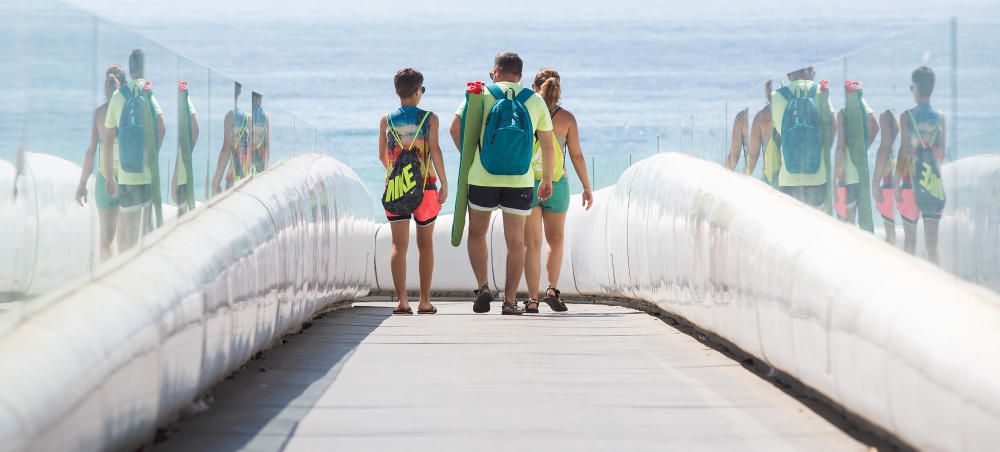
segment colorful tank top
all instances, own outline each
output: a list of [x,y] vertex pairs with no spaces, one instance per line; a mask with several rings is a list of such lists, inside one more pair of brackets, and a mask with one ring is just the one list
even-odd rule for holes
[[[944,160],[944,147],[941,138],[941,113],[928,104],[919,104],[915,107],[907,111],[910,131],[909,137],[910,141],[910,149],[914,150],[926,146],[930,148],[938,163]],[[909,165],[903,169],[904,173],[899,176],[909,181],[913,172],[912,166],[916,163],[915,155]]]
[[252,114],[252,124],[251,135],[253,144],[252,148],[254,169],[256,173],[263,172],[266,168],[266,163],[269,159],[268,139],[267,135],[268,131],[266,113],[261,106],[258,105],[253,107]]
[[249,143],[250,143],[250,116],[242,111],[238,108],[232,110],[231,128],[230,132],[233,145],[230,166],[230,170],[226,178],[228,186],[252,174],[254,169],[252,165]]
[[387,115],[387,128],[386,132],[387,152],[390,163],[387,167],[392,168],[391,162],[397,158],[404,149],[411,149],[417,152],[417,156],[421,163],[421,173],[426,176],[425,190],[436,188],[437,179],[430,158],[429,140],[430,120],[430,113],[413,106],[403,106]]

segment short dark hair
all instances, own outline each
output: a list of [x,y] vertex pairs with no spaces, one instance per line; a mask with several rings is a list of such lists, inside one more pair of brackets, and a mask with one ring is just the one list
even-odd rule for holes
[[521,76],[523,67],[523,61],[517,53],[512,51],[507,51],[497,54],[494,60],[494,67],[499,69],[503,73]]
[[917,91],[917,93],[923,96],[931,96],[934,90],[935,80],[935,75],[932,69],[927,66],[922,66],[913,71],[911,79],[913,84]]
[[134,79],[138,75],[144,75],[144,49],[138,48],[131,52],[129,59],[129,66],[130,74]]
[[399,70],[394,77],[394,85],[396,93],[400,98],[407,98],[413,96],[422,85],[424,79],[422,73],[412,68],[408,67]]

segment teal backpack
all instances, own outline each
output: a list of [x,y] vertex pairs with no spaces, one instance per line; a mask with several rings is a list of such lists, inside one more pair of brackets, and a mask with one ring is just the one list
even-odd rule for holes
[[523,175],[529,171],[532,158],[533,134],[531,118],[525,104],[535,92],[525,88],[515,97],[513,89],[505,90],[496,85],[488,85],[487,88],[496,100],[487,117],[484,128],[482,144],[480,151],[480,161],[484,169],[492,175]]
[[793,174],[814,174],[819,170],[823,155],[822,146],[822,132],[819,117],[819,112],[815,99],[819,83],[813,83],[812,87],[806,93],[796,95],[787,87],[783,87],[776,92],[784,97],[787,103],[780,126],[781,134],[780,148],[786,170]]
[[146,93],[140,85],[140,94],[133,93],[132,88],[127,83],[119,89],[124,101],[117,130],[121,169],[127,172],[134,173],[142,173],[147,166],[146,143],[147,135],[152,129],[153,124],[148,124],[151,108],[150,93]]

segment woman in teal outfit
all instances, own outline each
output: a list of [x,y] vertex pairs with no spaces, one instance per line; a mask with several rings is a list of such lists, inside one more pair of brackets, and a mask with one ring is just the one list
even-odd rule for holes
[[[96,108],[92,121],[91,136],[75,197],[78,203],[82,206],[87,202],[88,194],[87,183],[93,171],[95,156],[99,159],[101,154],[98,149],[108,144],[101,141],[105,131],[105,117],[109,102],[113,94],[123,85],[127,82],[124,70],[121,66],[116,64],[109,67],[106,71],[104,86],[105,102],[100,106]],[[104,166],[98,162],[98,171],[94,196],[99,216],[100,226],[100,254],[103,261],[112,255],[112,244],[116,235],[119,207],[117,198],[109,196],[105,189],[105,178],[109,176],[104,173]],[[111,143],[115,147],[113,153],[115,161],[113,166],[115,173],[119,169],[118,161],[117,143]]]
[[551,197],[540,202],[536,195],[541,176],[541,161],[537,139],[534,147],[535,197],[532,203],[532,211],[525,225],[525,276],[528,289],[528,300],[525,306],[525,313],[538,313],[541,260],[541,248],[543,231],[549,250],[546,262],[548,286],[542,298],[553,311],[562,312],[568,309],[560,298],[560,292],[557,288],[563,259],[565,222],[570,200],[570,191],[565,169],[565,154],[568,153],[583,187],[582,204],[587,210],[592,206],[593,198],[585,161],[580,144],[577,122],[573,114],[559,105],[561,95],[560,76],[556,70],[549,68],[538,71],[532,87],[545,101],[552,118],[554,139],[557,144],[553,168],[553,189]]

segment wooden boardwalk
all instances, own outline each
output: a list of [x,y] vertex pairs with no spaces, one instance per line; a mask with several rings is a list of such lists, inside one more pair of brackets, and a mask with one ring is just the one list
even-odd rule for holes
[[392,303],[371,298],[317,320],[310,328],[248,364],[246,368],[214,389],[210,408],[175,425],[169,437],[153,449],[170,451],[281,450],[301,451],[324,450],[758,450],[862,450],[866,448],[791,397],[714,350],[652,316],[628,308],[573,304],[569,313],[551,313],[544,304],[540,315],[500,316],[498,302],[487,315],[472,314],[470,302],[438,302],[438,316],[390,316]]

